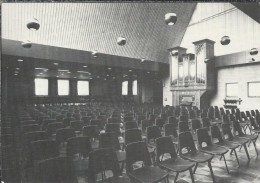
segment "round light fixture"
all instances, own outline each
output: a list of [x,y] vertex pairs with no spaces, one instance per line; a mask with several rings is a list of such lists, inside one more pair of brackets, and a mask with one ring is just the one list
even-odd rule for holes
[[229,37],[230,36],[223,36],[221,39],[220,43],[223,45],[228,45],[231,41]]
[[204,64],[205,62],[206,64],[210,62],[210,59],[209,58],[205,58],[204,60]]
[[122,37],[118,37],[117,42],[118,45],[122,46],[126,44],[126,38]]
[[89,66],[84,65],[83,67],[85,67],[85,68]]
[[31,48],[32,46],[31,42],[27,40],[21,43],[24,48]]
[[252,48],[250,51],[250,55],[257,55],[258,53],[258,49],[256,48]]
[[93,57],[97,57],[98,53],[95,49],[93,52],[92,50],[92,55]]
[[176,13],[169,13],[165,14],[165,21],[167,25],[174,25],[177,21],[177,17]]
[[21,59],[16,60],[19,62],[20,62],[24,61]]
[[32,21],[31,19],[31,21],[27,23],[27,28],[30,30],[34,30],[35,31],[39,29],[40,27],[39,21],[36,19],[34,17]]
[[112,70],[113,69],[109,67],[108,70]]

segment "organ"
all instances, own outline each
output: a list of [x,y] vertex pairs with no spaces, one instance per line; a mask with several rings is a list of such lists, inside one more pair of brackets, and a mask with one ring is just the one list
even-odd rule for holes
[[[215,78],[214,49],[214,44],[215,42],[208,39],[205,39],[193,42],[195,47],[195,54],[190,53],[186,53],[188,49],[181,47],[176,47],[169,49],[170,55],[170,72],[171,84],[170,89],[172,93],[173,97],[173,106],[183,105],[194,106],[201,108],[205,108],[209,106],[209,101],[210,97],[214,90],[215,86]],[[207,59],[207,62],[204,60]]]

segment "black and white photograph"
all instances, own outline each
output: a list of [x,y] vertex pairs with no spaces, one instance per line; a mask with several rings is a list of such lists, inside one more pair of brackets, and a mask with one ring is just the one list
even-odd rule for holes
[[1,58],[0,171],[1,183],[260,183],[260,112],[260,1],[225,1],[221,2],[185,1],[127,1],[27,0],[3,0],[0,5],[1,27]]

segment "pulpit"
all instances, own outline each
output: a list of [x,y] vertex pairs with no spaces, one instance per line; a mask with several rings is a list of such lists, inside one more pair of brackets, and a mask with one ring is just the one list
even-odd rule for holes
[[190,53],[186,53],[187,49],[180,47],[176,47],[169,49],[170,55],[170,88],[172,92],[173,98],[173,105],[176,106],[180,105],[189,106],[195,106],[199,108],[205,108],[209,107],[209,99],[215,88],[215,79],[214,52],[214,44],[215,42],[208,39],[204,39],[199,41],[193,42],[195,49],[195,54]]

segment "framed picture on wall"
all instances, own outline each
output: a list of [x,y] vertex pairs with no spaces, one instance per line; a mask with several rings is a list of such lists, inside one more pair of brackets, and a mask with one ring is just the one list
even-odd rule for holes
[[260,81],[255,81],[257,82],[248,82],[248,97],[260,97]]
[[226,97],[238,97],[238,83],[226,83]]

